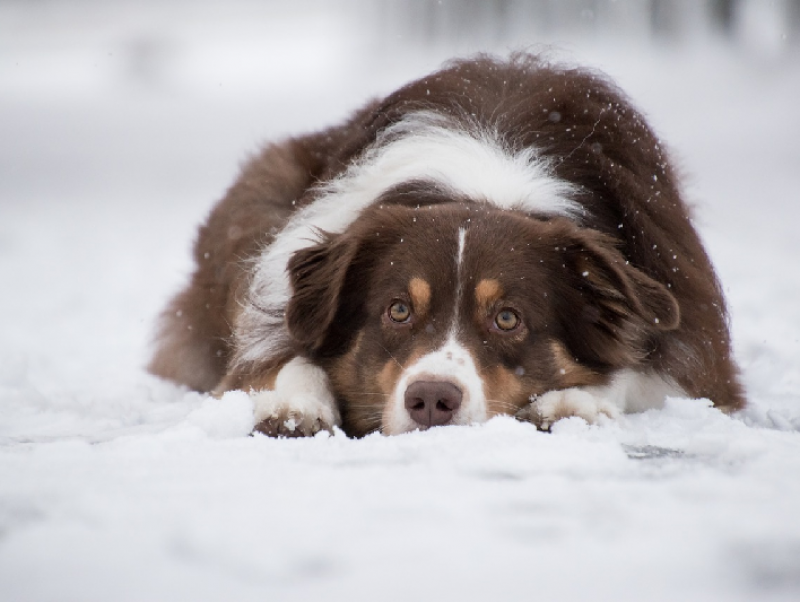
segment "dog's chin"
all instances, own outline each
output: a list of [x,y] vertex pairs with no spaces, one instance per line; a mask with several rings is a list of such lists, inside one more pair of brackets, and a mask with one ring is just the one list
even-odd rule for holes
[[454,416],[449,420],[440,424],[423,424],[412,420],[407,413],[399,412],[395,413],[391,409],[387,408],[380,432],[386,435],[398,435],[412,432],[429,430],[452,426],[467,426],[480,424],[486,422],[488,417],[477,418],[468,416],[464,414]]

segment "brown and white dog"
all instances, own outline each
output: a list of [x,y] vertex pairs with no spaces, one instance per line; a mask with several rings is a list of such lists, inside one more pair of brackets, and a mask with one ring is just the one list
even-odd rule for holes
[[660,406],[666,395],[708,398],[726,412],[743,407],[745,402],[731,355],[725,303],[711,264],[692,225],[664,148],[624,95],[602,77],[586,71],[550,65],[535,56],[517,55],[506,61],[484,57],[456,62],[365,107],[343,125],[269,146],[253,158],[202,227],[195,248],[196,270],[188,287],[172,301],[163,316],[152,372],[201,391],[247,390],[254,398],[256,429],[272,435],[307,435],[337,426],[358,437],[374,431],[395,434],[438,425],[480,423],[497,414],[513,415],[546,428],[561,417],[579,416],[589,420]]

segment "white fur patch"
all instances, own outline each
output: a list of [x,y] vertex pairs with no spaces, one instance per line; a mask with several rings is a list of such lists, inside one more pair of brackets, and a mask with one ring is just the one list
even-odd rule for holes
[[663,407],[665,398],[669,396],[685,396],[685,392],[677,385],[657,375],[638,372],[628,369],[617,371],[608,385],[566,389],[548,392],[540,396],[533,401],[540,428],[548,428],[558,419],[571,416],[581,417],[590,423],[595,423],[602,415],[613,419],[626,412],[636,412]]
[[287,363],[278,373],[274,390],[255,391],[251,393],[254,404],[254,419],[256,424],[266,420],[283,419],[283,427],[288,431],[311,429],[315,422],[323,429],[329,430],[341,424],[341,418],[326,373],[319,367],[302,358],[296,357]]
[[463,261],[465,245],[466,232],[466,228],[459,228],[458,233],[458,246],[456,264],[457,268],[460,274],[460,269]]
[[468,424],[485,422],[488,418],[483,383],[470,352],[451,337],[441,348],[424,356],[405,370],[387,404],[383,417],[383,433],[391,435],[407,432],[417,429],[419,425],[413,421],[405,407],[405,392],[409,385],[417,381],[448,381],[459,387],[463,394],[461,406],[453,416],[451,424]]
[[282,315],[290,296],[290,285],[285,266],[293,253],[314,243],[319,229],[335,233],[341,233],[376,199],[393,187],[410,181],[428,181],[478,202],[486,202],[501,208],[568,216],[578,214],[581,206],[572,200],[576,190],[575,186],[555,176],[550,162],[531,148],[511,150],[498,132],[479,125],[467,128],[433,112],[421,112],[410,115],[382,132],[375,144],[341,176],[321,188],[319,198],[297,213],[258,260],[249,293],[250,300],[241,312],[236,331],[240,362],[257,361],[271,357],[288,342],[288,334],[282,324]]
[[460,301],[462,297],[463,286],[462,283],[462,266],[466,243],[466,228],[461,227],[458,231],[458,245],[456,259],[456,272],[457,282],[455,296],[456,301],[449,335],[451,339],[455,339],[457,336],[460,318]]
[[538,397],[534,403],[537,419],[537,426],[542,429],[549,429],[551,425],[559,419],[574,416],[582,418],[589,423],[596,423],[602,414],[610,418],[616,418],[621,413],[619,407],[611,401],[601,396],[597,396],[582,388],[570,388],[562,390],[550,391]]

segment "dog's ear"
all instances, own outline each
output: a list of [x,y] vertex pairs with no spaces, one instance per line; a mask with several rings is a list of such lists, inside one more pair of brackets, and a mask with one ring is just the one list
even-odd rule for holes
[[630,264],[614,246],[613,239],[588,229],[573,233],[568,243],[560,248],[562,259],[560,269],[566,270],[563,280],[562,295],[568,297],[560,305],[570,313],[562,315],[561,323],[577,354],[593,362],[617,367],[641,360],[653,351],[658,332],[676,329],[680,323],[680,309],[676,299],[667,287]]
[[358,310],[363,300],[363,290],[353,279],[360,273],[357,258],[360,246],[357,238],[348,234],[336,235],[323,234],[323,240],[319,243],[296,252],[287,265],[293,292],[286,311],[286,321],[290,334],[306,353],[327,355],[337,353],[346,347],[358,325],[352,322],[358,318]]

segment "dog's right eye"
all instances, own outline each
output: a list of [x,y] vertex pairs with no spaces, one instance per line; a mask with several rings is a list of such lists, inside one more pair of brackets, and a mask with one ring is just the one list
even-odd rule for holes
[[391,320],[398,323],[405,323],[410,319],[411,315],[410,307],[405,303],[401,301],[395,301],[390,306],[388,310],[388,314]]

